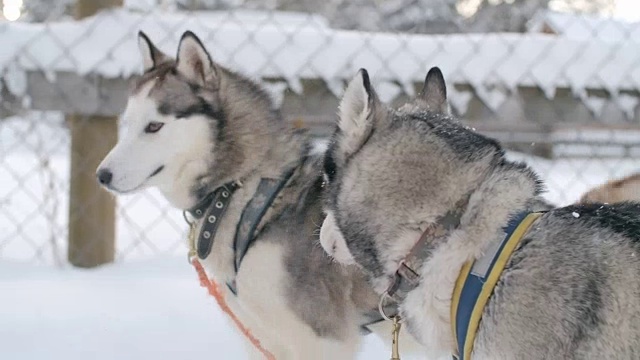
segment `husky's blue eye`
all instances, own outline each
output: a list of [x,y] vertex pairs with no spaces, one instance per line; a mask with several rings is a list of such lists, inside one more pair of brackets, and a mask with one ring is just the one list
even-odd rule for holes
[[160,122],[149,122],[145,128],[144,131],[146,133],[154,133],[158,131],[163,127],[164,123]]

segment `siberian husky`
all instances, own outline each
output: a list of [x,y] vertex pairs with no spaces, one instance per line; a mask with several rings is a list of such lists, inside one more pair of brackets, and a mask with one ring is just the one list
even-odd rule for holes
[[535,213],[542,184],[534,172],[524,164],[509,161],[498,143],[459,124],[447,111],[445,82],[439,69],[433,67],[427,76],[421,95],[400,109],[391,109],[379,100],[365,70],[361,70],[348,86],[341,101],[337,127],[326,155],[324,167],[326,216],[320,235],[322,247],[339,262],[358,265],[366,271],[376,291],[400,301],[400,316],[410,331],[433,357],[455,354],[463,359],[640,359],[640,204],[622,203],[614,205],[592,204],[564,207]]
[[[175,60],[161,52],[141,31],[138,41],[143,60],[144,74],[134,82],[122,120],[126,128],[118,142],[98,167],[97,178],[104,187],[117,194],[125,194],[156,186],[174,207],[187,211],[195,219],[198,236],[197,255],[210,277],[219,284],[225,284],[223,291],[232,311],[276,359],[354,359],[358,350],[363,325],[376,319],[379,299],[359,268],[341,266],[327,256],[318,243],[318,232],[324,216],[321,203],[322,171],[322,153],[312,151],[306,134],[289,127],[264,91],[248,79],[214,62],[196,35],[188,31],[181,38]],[[385,329],[384,339],[389,338],[390,325],[377,324],[372,331]],[[251,355],[261,359],[261,354],[252,349]]]
[[588,191],[582,196],[579,202],[582,203],[615,203],[627,201],[631,201],[640,202],[640,173],[635,173],[619,179],[611,180]]

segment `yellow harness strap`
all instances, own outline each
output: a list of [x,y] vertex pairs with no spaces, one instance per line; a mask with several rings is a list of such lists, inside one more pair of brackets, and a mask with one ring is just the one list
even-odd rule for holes
[[451,311],[451,321],[453,334],[457,344],[455,358],[459,360],[470,360],[474,342],[484,308],[493,292],[495,286],[512,254],[522,238],[527,232],[535,221],[543,214],[542,212],[528,213],[524,212],[519,214],[504,228],[506,235],[502,242],[496,245],[480,258],[465,263],[456,282],[452,298]]

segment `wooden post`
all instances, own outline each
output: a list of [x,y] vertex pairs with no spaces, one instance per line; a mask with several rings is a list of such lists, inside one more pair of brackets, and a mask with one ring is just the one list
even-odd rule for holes
[[[115,253],[115,198],[99,186],[95,175],[96,169],[100,162],[117,141],[117,117],[68,115],[67,119],[71,132],[70,196],[69,200],[68,247],[68,260],[72,265],[85,268],[97,266],[114,261]],[[76,18],[79,19],[93,15],[99,10],[115,6],[122,6],[122,0],[76,0]]]

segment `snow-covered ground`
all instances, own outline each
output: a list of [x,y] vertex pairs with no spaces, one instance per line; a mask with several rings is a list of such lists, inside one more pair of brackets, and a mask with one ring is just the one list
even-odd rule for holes
[[[199,285],[195,271],[187,262],[186,257],[162,256],[154,259],[117,264],[91,270],[64,269],[0,260],[0,358],[8,360],[125,360],[129,359],[142,360],[206,359],[237,360],[246,359],[243,342],[225,315],[220,312],[215,301]],[[360,360],[388,359],[390,354],[379,339],[370,334],[365,340]]]
[[[170,208],[156,191],[118,198],[119,209],[117,227],[118,263],[97,269],[84,270],[55,266],[55,254],[64,259],[66,238],[69,140],[62,117],[39,114],[22,119],[8,119],[0,123],[0,359],[24,360],[41,359],[65,360],[210,358],[215,359],[245,359],[242,341],[215,303],[199,285],[193,268],[187,264],[183,242],[185,228],[179,211]],[[564,159],[552,161],[510,152],[509,157],[528,162],[545,180],[548,188],[547,199],[561,206],[573,202],[589,187],[640,169],[640,159]],[[388,359],[390,355],[375,335],[367,336],[360,359]]]
[[56,269],[0,260],[0,347],[3,359],[27,360],[34,359],[144,359],[217,358],[242,359],[241,355],[216,357],[211,354],[224,354],[241,353],[242,345],[239,338],[229,330],[225,319],[203,289],[199,288],[196,276],[184,258],[171,258],[163,257],[147,262],[120,264],[93,270]]

